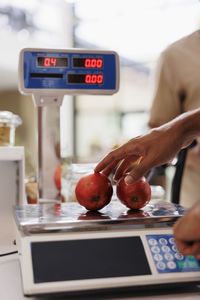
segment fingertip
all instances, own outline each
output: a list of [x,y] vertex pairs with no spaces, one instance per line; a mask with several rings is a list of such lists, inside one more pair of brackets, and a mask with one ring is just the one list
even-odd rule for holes
[[96,166],[94,169],[95,174],[96,173],[99,173],[101,170],[99,166]]
[[126,176],[124,180],[127,185],[130,185],[134,183],[134,179],[130,174]]

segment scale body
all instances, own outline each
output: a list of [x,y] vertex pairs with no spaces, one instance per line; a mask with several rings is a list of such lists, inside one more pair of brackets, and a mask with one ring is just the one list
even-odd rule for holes
[[182,284],[190,282],[198,282],[200,277],[200,265],[198,259],[192,256],[185,257],[177,251],[172,232],[172,224],[185,212],[181,206],[161,201],[154,204],[149,204],[138,214],[130,211],[116,199],[113,199],[109,205],[102,209],[99,213],[93,212],[89,213],[77,203],[53,204],[21,206],[16,207],[15,213],[18,227],[18,240],[23,282],[24,294],[28,295],[67,292],[72,293],[131,287],[153,286],[165,284]]
[[[48,294],[52,293],[93,291],[106,289],[158,285],[169,283],[176,283],[195,282],[199,281],[200,273],[199,261],[194,257],[183,257],[177,251],[172,232],[172,227],[175,220],[184,214],[184,210],[180,207],[166,202],[148,205],[138,213],[132,213],[113,196],[112,202],[99,212],[88,212],[77,203],[58,203],[16,206],[14,211],[17,227],[17,245],[19,253],[24,293],[26,295]],[[38,161],[38,171],[39,193],[44,187],[42,176],[46,149],[42,141],[44,134],[44,129],[41,125],[40,117],[46,107],[59,107],[65,94],[88,94],[111,95],[117,92],[119,88],[119,59],[117,53],[110,51],[96,51],[75,49],[67,50],[41,49],[23,49],[20,54],[19,69],[19,88],[22,93],[32,94],[38,110]],[[47,159],[47,164],[51,163]]]

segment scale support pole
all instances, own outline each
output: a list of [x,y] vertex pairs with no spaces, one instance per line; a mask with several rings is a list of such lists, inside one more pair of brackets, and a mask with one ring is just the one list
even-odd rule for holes
[[54,176],[57,167],[61,164],[60,155],[60,106],[62,103],[63,97],[51,96],[35,96],[34,94],[33,98],[37,111],[37,147],[38,153],[36,174],[38,186],[38,199],[54,199],[60,200],[61,198],[60,192],[55,185]]

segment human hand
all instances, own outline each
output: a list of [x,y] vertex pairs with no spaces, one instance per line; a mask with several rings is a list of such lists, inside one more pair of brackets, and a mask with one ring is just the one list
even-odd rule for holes
[[170,122],[170,124],[162,126],[158,128],[150,130],[147,134],[134,138],[118,148],[112,151],[101,160],[97,165],[95,169],[96,173],[101,171],[107,176],[117,167],[114,178],[114,180],[118,180],[132,165],[136,160],[138,163],[130,172],[126,177],[125,182],[128,184],[132,184],[140,178],[145,174],[152,168],[166,163],[174,158],[183,145],[181,135],[178,134],[176,130],[172,127]]
[[173,228],[174,232],[175,241],[178,249],[183,255],[195,255],[200,254],[200,201],[199,201],[182,217],[176,222]]

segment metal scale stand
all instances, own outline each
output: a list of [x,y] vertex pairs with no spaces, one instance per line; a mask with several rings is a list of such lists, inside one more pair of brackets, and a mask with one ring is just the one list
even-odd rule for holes
[[[54,203],[34,205],[16,206],[15,211],[15,216],[17,227],[17,244],[19,253],[24,293],[25,295],[46,294],[64,292],[82,292],[131,287],[137,287],[177,283],[193,283],[199,281],[200,273],[199,260],[195,257],[183,257],[177,250],[172,232],[173,223],[184,214],[184,210],[181,206],[163,201],[149,204],[143,209],[138,212],[130,211],[114,197],[108,205],[98,212],[88,212],[77,203]],[[20,82],[20,90],[24,93],[33,94],[36,106],[38,106],[38,115],[43,115],[43,109],[45,105],[60,106],[65,94],[112,94],[118,91],[119,85],[119,60],[116,52],[104,51],[77,50],[23,49],[20,54],[19,74]],[[39,138],[39,176],[40,196],[46,197],[42,175],[44,163],[40,158],[45,153],[41,138]],[[41,131],[43,127],[39,125]],[[38,132],[38,137],[42,133]]]

